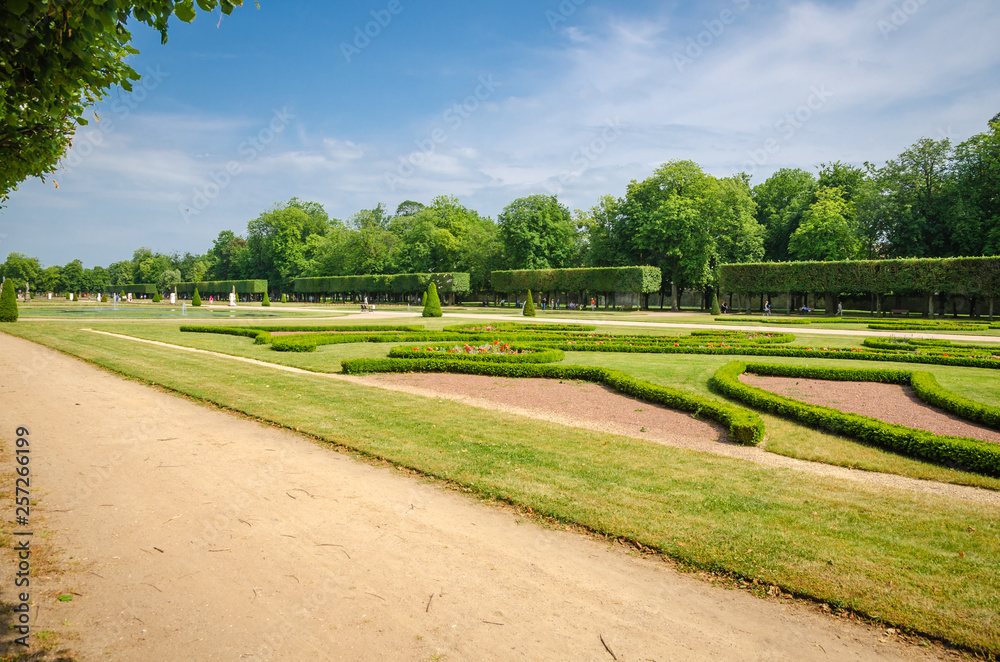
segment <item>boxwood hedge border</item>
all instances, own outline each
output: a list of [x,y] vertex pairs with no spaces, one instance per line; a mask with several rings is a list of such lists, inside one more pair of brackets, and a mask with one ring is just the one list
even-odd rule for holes
[[710,389],[752,407],[801,422],[811,427],[857,439],[870,445],[938,464],[1000,478],[1000,445],[975,439],[941,435],[819,405],[806,403],[745,384],[738,379],[745,372],[761,375],[849,381],[866,381],[910,385],[924,401],[993,428],[1000,424],[1000,409],[971,400],[942,388],[930,373],[901,370],[877,370],[850,368],[821,368],[751,363],[732,361],[719,368],[710,380]]
[[468,374],[516,378],[542,378],[586,381],[605,385],[620,393],[648,402],[706,417],[727,427],[733,440],[744,445],[758,445],[764,438],[764,422],[757,413],[742,407],[640,380],[618,370],[596,367],[457,361],[442,357],[429,359],[359,359],[343,360],[342,365],[343,374],[396,373],[427,372]]

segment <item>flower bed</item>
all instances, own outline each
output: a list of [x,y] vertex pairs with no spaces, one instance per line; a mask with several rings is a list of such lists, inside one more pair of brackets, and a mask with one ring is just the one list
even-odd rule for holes
[[462,361],[472,360],[477,361],[517,363],[549,363],[563,360],[565,354],[561,350],[550,348],[542,348],[526,345],[512,345],[497,339],[490,342],[471,344],[450,344],[401,346],[391,349],[388,355],[392,358],[418,359],[431,358]]

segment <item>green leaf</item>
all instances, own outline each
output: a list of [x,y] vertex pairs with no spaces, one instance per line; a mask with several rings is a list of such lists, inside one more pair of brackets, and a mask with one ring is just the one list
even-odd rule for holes
[[13,14],[19,16],[23,14],[27,9],[29,4],[27,0],[9,0],[6,4],[9,11]]
[[175,15],[181,20],[188,23],[192,22],[196,15],[192,0],[184,0],[176,4],[174,11]]
[[71,601],[73,600],[73,596],[70,594],[63,594],[58,596],[58,600],[62,602],[66,602]]

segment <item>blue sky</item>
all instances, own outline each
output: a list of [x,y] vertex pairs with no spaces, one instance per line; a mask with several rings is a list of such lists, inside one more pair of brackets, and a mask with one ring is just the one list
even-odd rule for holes
[[201,13],[191,26],[173,20],[167,45],[143,25],[132,29],[140,53],[130,63],[143,77],[130,94],[117,89],[94,108],[101,120],[81,129],[54,180],[24,182],[0,214],[0,258],[14,250],[39,257],[46,266],[80,258],[89,267],[128,258],[139,245],[163,252],[205,252],[222,229],[244,232],[248,221],[270,206],[294,196],[322,203],[331,216],[342,219],[382,201],[391,211],[406,198],[428,203],[435,195],[456,195],[468,206],[493,217],[518,196],[553,192],[570,208],[589,209],[602,194],[623,195],[629,180],[646,178],[658,164],[673,159],[693,159],[718,177],[749,171],[757,184],[780,167],[814,168],[824,161],[883,163],[924,136],[959,142],[980,131],[1000,109],[1000,6],[991,0],[873,0],[865,2],[777,0],[720,0],[692,3],[619,0],[483,1],[374,0],[348,3],[261,0],[259,11],[251,1],[228,17]]

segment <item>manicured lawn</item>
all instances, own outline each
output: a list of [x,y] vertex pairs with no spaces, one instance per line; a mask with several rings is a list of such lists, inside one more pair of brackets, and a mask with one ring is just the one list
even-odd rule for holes
[[[120,373],[308,434],[362,455],[382,459],[464,487],[483,498],[517,504],[540,515],[637,542],[694,566],[761,582],[980,651],[1000,654],[1000,572],[1000,509],[953,499],[818,477],[626,438],[517,418],[437,400],[367,388],[315,376],[294,374],[80,331],[81,323],[17,323],[3,329],[48,345]],[[100,329],[303,367],[336,370],[342,357],[384,356],[393,345],[328,345],[311,354],[278,353],[240,337],[179,333],[171,323],[103,324]],[[616,367],[638,377],[705,394],[708,377],[732,356],[608,354],[573,352],[565,362]],[[798,452],[835,455],[874,450],[821,434],[766,416],[771,442],[807,448]],[[995,372],[923,365],[950,388],[998,397]],[[456,323],[455,319],[427,322],[428,329]],[[872,367],[869,362],[833,361],[838,364]],[[767,359],[776,362],[795,362],[803,359]],[[889,462],[875,454],[871,462]]]

